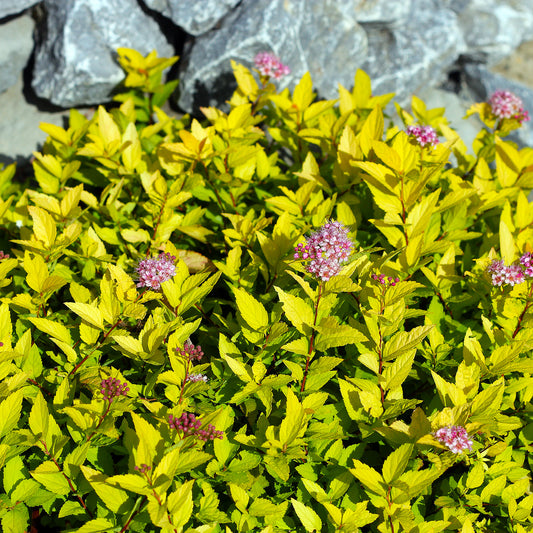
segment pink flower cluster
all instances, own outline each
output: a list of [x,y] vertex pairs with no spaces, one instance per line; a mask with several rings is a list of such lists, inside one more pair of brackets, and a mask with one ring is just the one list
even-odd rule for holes
[[202,381],[206,383],[208,382],[208,379],[206,375],[199,373],[197,374],[189,374],[186,379],[186,382],[198,382]]
[[137,287],[146,287],[155,290],[159,290],[162,283],[172,278],[176,272],[175,262],[177,258],[169,253],[161,254],[156,258],[149,258],[139,261],[136,271],[138,275],[138,280]]
[[184,437],[193,435],[204,441],[213,440],[216,438],[222,439],[224,434],[223,431],[216,430],[214,426],[210,424],[205,428],[201,429],[201,422],[193,413],[183,413],[179,418],[169,414],[169,426],[177,431],[182,432]]
[[411,125],[407,127],[406,132],[408,135],[414,137],[418,143],[422,147],[429,145],[434,146],[439,143],[438,137],[436,132],[434,128],[430,126]]
[[459,454],[466,450],[472,450],[473,441],[472,440],[465,429],[460,426],[448,426],[441,428],[435,432],[435,438],[440,442],[448,447],[453,453]]
[[103,395],[105,400],[112,402],[115,397],[126,396],[128,391],[129,391],[129,387],[126,382],[122,383],[119,379],[110,377],[102,380],[100,386],[102,395]]
[[152,469],[151,468],[148,464],[142,463],[140,466],[140,467],[136,465],[135,464],[134,469],[142,474],[144,474]]
[[255,65],[261,76],[279,79],[286,75],[290,74],[290,68],[282,63],[278,57],[272,53],[266,52],[260,52],[255,56],[254,61]]
[[529,112],[523,109],[523,103],[520,98],[509,91],[503,90],[498,90],[493,93],[488,102],[490,104],[492,112],[495,116],[501,119],[508,118],[506,119],[513,118],[517,120],[521,123],[529,120]]
[[295,248],[294,258],[309,262],[305,269],[317,278],[323,281],[327,281],[340,272],[342,264],[348,260],[353,248],[353,243],[348,236],[348,229],[341,223],[337,221],[329,221],[322,226],[318,231],[312,233],[306,240],[306,244],[300,243]]
[[390,276],[389,275],[386,279],[384,274],[372,274],[372,278],[380,283],[380,284],[385,286],[386,288],[390,286],[395,286],[400,280],[398,277],[394,278]]
[[8,259],[10,258],[9,254],[5,254],[1,249],[0,251],[0,261],[4,259]]
[[199,361],[203,358],[204,353],[199,345],[195,347],[189,339],[184,344],[184,348],[176,348],[177,355],[184,357],[190,361]]
[[512,286],[519,284],[525,281],[525,276],[533,277],[533,254],[526,252],[519,258],[519,264],[516,263],[506,266],[503,260],[493,260],[491,264],[488,266],[487,271],[492,275],[492,284],[495,286],[511,285]]

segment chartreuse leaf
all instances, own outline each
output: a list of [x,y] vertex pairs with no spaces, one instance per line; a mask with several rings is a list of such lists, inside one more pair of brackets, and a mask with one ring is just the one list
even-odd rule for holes
[[84,303],[76,302],[65,302],[65,305],[71,310],[79,316],[86,322],[92,326],[101,330],[104,329],[104,325],[103,318],[102,314],[100,310],[96,305]]
[[23,395],[21,390],[19,390],[9,396],[0,403],[0,439],[13,430],[16,426],[20,417],[22,406],[22,401]]
[[101,518],[96,518],[85,523],[81,528],[77,529],[74,533],[110,533],[116,530],[113,523],[107,519]]
[[45,440],[47,436],[48,432],[49,412],[47,404],[41,392],[39,391],[36,396],[29,417],[29,423],[30,429],[35,436],[41,440]]
[[251,329],[259,331],[265,331],[268,326],[268,315],[262,303],[257,300],[248,292],[243,289],[237,288],[232,288],[236,299],[237,306],[242,317]]
[[136,464],[140,465],[145,464],[151,467],[157,451],[163,443],[163,439],[160,433],[146,420],[138,415],[134,412],[130,412],[135,426],[136,434],[139,440],[136,452]]
[[69,494],[71,490],[68,482],[66,478],[59,470],[56,464],[52,461],[46,461],[37,466],[37,467],[31,474],[35,480],[42,484],[46,489],[55,494],[64,495]]
[[43,209],[33,206],[29,206],[28,210],[33,220],[33,231],[35,236],[38,240],[42,241],[46,248],[50,249],[56,240],[56,225],[51,215]]
[[381,496],[385,497],[387,493],[387,485],[381,474],[371,467],[356,459],[354,459],[354,468],[349,469],[352,474],[368,489],[372,492]]
[[109,478],[104,474],[98,471],[83,465],[79,465],[83,474],[89,483],[104,503],[108,509],[116,513],[123,513],[126,508],[125,504],[129,501],[129,497],[125,490],[119,487],[112,485],[108,482]]
[[194,480],[190,480],[180,486],[173,492],[168,495],[168,510],[171,515],[172,521],[172,525],[177,528],[185,525],[191,516],[193,508],[193,500],[192,491]]
[[316,512],[311,508],[300,502],[295,499],[291,499],[291,503],[303,526],[307,532],[314,533],[319,533],[322,529],[322,522],[320,518]]
[[28,530],[29,512],[25,504],[20,503],[3,514],[1,521],[2,529],[3,533],[22,533]]
[[501,255],[504,262],[506,266],[512,264],[515,258],[515,251],[516,247],[513,235],[509,227],[503,219],[500,220],[499,230]]
[[301,298],[286,292],[278,287],[274,287],[282,304],[286,317],[300,333],[307,334],[310,328],[314,323],[314,313],[312,308]]
[[402,445],[388,456],[383,465],[382,474],[385,482],[390,485],[400,477],[404,472],[407,466],[413,451],[414,447],[412,444],[407,443]]
[[282,444],[289,445],[296,439],[302,428],[305,423],[305,415],[302,405],[290,387],[287,391],[287,405],[285,418],[283,420],[280,427],[279,439]]

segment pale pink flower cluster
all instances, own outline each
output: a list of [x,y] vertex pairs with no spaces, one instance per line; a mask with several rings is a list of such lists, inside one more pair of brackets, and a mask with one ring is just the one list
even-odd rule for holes
[[521,264],[524,269],[524,274],[530,277],[533,277],[533,254],[530,252],[525,252],[520,258],[520,260],[519,260]]
[[521,123],[529,120],[529,116],[528,111],[524,110],[522,100],[511,92],[504,90],[498,90],[493,93],[488,102],[490,104],[492,112],[495,116],[501,119],[508,118],[506,119],[513,118],[517,120]]
[[208,382],[208,379],[206,375],[199,373],[197,374],[189,374],[186,379],[186,382],[198,382],[202,381],[206,383]]
[[408,135],[413,136],[421,147],[428,145],[434,146],[439,143],[438,137],[436,132],[434,128],[430,126],[411,125],[407,127],[406,132]]
[[492,284],[495,286],[511,285],[512,286],[519,284],[525,281],[525,276],[533,277],[533,256],[530,252],[526,252],[520,257],[519,262],[506,266],[503,260],[493,260],[491,264],[488,266],[487,271],[492,275]]
[[176,257],[171,255],[170,253],[161,254],[156,258],[149,258],[139,261],[136,271],[138,275],[138,280],[137,287],[146,287],[153,290],[159,290],[162,283],[172,278],[176,273],[176,269],[175,265]]
[[262,76],[279,79],[286,75],[290,74],[290,68],[286,65],[284,65],[278,57],[272,53],[268,52],[260,52],[254,57],[254,62],[257,69]]
[[465,428],[461,426],[447,426],[442,428],[441,428],[435,432],[435,438],[440,442],[445,445],[454,453],[459,454],[466,450],[472,451],[473,442]]
[[306,270],[317,278],[326,281],[340,272],[342,264],[348,260],[353,248],[353,244],[348,235],[348,229],[341,223],[337,221],[329,221],[318,230],[306,238],[306,244],[300,243],[295,248],[294,258],[309,261]]

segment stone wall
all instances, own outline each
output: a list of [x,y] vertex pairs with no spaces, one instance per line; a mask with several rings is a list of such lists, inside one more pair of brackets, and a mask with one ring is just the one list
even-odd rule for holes
[[[525,41],[533,39],[533,11],[530,0],[322,0],[121,0],[117,2],[106,0],[0,0],[0,92],[15,88],[24,70],[24,80],[19,90],[30,104],[42,110],[92,106],[109,101],[111,91],[124,76],[116,61],[116,47],[134,48],[145,54],[154,49],[162,56],[181,55],[180,63],[169,74],[181,80],[174,102],[179,111],[197,113],[199,105],[222,105],[234,88],[230,64],[231,58],[250,67],[257,51],[272,51],[291,67],[291,74],[283,79],[281,87],[294,85],[306,71],[310,72],[319,97],[336,97],[338,82],[350,89],[357,68],[362,68],[372,77],[374,93],[396,92],[399,103],[407,104],[411,96],[438,86],[482,101],[495,88],[509,88],[521,96],[527,109],[533,111],[533,85],[518,84],[492,72],[492,67],[509,56]],[[533,128],[521,129],[521,142],[533,145]],[[0,153],[7,153],[1,145],[6,130],[0,126]]]

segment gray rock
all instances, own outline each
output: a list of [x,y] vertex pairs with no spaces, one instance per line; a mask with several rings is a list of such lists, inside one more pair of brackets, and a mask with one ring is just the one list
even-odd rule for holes
[[279,87],[293,86],[306,71],[310,72],[316,89],[323,97],[337,97],[337,83],[349,86],[353,83],[353,78],[357,65],[361,63],[367,52],[366,34],[353,15],[349,18],[338,6],[343,3],[336,0],[258,0],[251,2],[243,2],[228,16],[223,19],[219,28],[195,39],[185,50],[181,66],[179,107],[190,112],[197,109],[198,105],[219,105],[227,99],[234,87],[230,62],[231,58],[252,68],[254,55],[261,51],[272,51],[291,68],[291,74],[279,82]]
[[494,64],[511,54],[523,41],[530,39],[533,33],[533,0],[472,0],[459,14],[459,23],[462,29],[468,49],[466,57],[471,60],[485,62],[490,65]]
[[26,9],[40,2],[37,0],[0,0],[0,19],[12,15],[20,13]]
[[145,55],[156,48],[159,56],[169,57],[174,55],[174,50],[162,34],[156,22],[142,11],[136,0],[122,0],[116,3],[105,0],[45,0],[44,5],[47,12],[46,24],[40,25],[40,40],[37,47],[32,85],[37,95],[59,106],[66,107],[103,103],[110,100],[110,92],[125,76],[115,59],[117,47],[133,48]]
[[0,56],[0,92],[4,91],[8,88],[16,83],[30,56],[33,48],[33,41],[32,37],[34,22],[30,16],[21,16],[1,25],[0,36],[0,49],[2,52]]
[[185,31],[190,34],[195,36],[203,34],[211,29],[242,0],[144,0],[144,3],[151,9],[159,12]]
[[27,101],[23,95],[23,82],[21,74],[14,85],[0,95],[0,107],[3,111],[0,115],[0,164],[8,164],[17,161],[23,164],[31,155],[33,151],[40,149],[47,137],[46,133],[39,128],[40,123],[50,123],[61,127],[65,127],[65,119],[68,119],[68,111],[44,111]]
[[415,0],[405,24],[396,28],[380,28],[364,25],[368,39],[368,55],[364,62],[359,66],[371,76],[374,94],[394,92],[399,103],[406,103],[413,94],[426,87],[434,87],[444,80],[450,67],[464,50],[465,46],[455,13],[448,8],[440,7],[440,3],[429,0]]
[[[506,90],[510,91],[522,99],[524,109],[528,111],[533,119],[533,89],[522,84],[508,79],[499,74],[494,73],[490,71],[483,65],[470,64],[464,67],[465,79],[466,83],[472,94],[473,101],[487,101],[495,90]],[[522,122],[522,127],[512,133],[509,137],[521,146],[533,146],[533,125],[531,121]]]
[[402,24],[406,19],[410,12],[413,0],[403,0],[399,2],[392,2],[389,0],[375,0],[371,2],[367,0],[354,0],[356,1],[338,2],[338,8],[349,17],[354,17],[360,23],[364,23],[380,25]]

